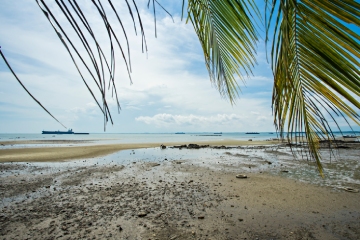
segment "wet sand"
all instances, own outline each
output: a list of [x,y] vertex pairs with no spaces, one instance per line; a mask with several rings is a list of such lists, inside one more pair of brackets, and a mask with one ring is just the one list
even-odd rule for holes
[[248,177],[244,179],[236,178],[236,174],[244,174],[236,163],[235,157],[226,152],[218,158],[218,162],[183,160],[167,160],[159,163],[138,161],[123,165],[113,163],[104,165],[86,164],[87,160],[78,160],[85,165],[62,167],[49,163],[42,165],[19,163],[0,163],[1,178],[0,185],[0,235],[2,239],[171,239],[308,239],[360,239],[360,208],[359,193],[347,192],[339,189],[314,185],[271,174],[266,170],[245,173]]
[[[52,162],[97,157],[107,155],[121,150],[132,149],[158,147],[163,143],[145,143],[141,144],[137,143],[123,144],[94,145],[86,146],[77,146],[75,144],[83,144],[85,141],[69,141],[59,140],[61,141],[47,140],[40,141],[21,141],[1,142],[4,146],[26,144],[30,145],[35,144],[52,144],[56,143],[58,147],[36,147],[22,148],[0,149],[0,162]],[[266,145],[278,143],[277,141],[246,141],[226,140],[223,141],[192,142],[195,144],[206,144],[212,146],[219,146],[223,145],[230,146],[263,145]],[[177,142],[167,143],[165,145],[171,146],[185,144],[189,143]],[[66,146],[73,143],[75,146]]]

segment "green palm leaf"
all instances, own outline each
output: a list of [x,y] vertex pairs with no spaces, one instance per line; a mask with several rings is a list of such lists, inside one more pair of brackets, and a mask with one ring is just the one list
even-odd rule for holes
[[[360,53],[359,35],[349,27],[349,24],[360,25],[359,14],[360,5],[356,1],[316,0],[309,1],[283,0],[274,0],[269,21],[274,20],[276,28],[273,38],[272,53],[272,65],[274,74],[273,107],[275,118],[275,124],[283,137],[287,131],[286,138],[290,141],[300,142],[299,133],[305,132],[311,158],[316,161],[320,174],[323,175],[323,169],[320,161],[321,157],[318,150],[319,140],[324,139],[329,140],[333,139],[332,128],[328,122],[326,114],[333,120],[336,115],[346,116],[353,120],[356,124],[360,124],[359,114],[352,108],[359,109],[360,83],[359,59]],[[271,31],[269,24],[267,31]]]
[[229,0],[225,1],[207,0],[188,0],[188,21],[191,21],[197,34],[203,49],[206,65],[212,82],[219,91],[223,97],[228,98],[233,103],[238,94],[238,86],[235,76],[239,77],[243,81],[243,75],[239,69],[243,69],[248,76],[251,72],[255,62],[255,50],[257,38],[257,34],[251,12],[258,14],[258,10],[252,0],[243,1]]

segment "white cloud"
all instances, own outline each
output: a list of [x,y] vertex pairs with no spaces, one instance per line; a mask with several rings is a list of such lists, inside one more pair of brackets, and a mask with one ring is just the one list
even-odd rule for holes
[[147,124],[154,124],[159,126],[163,126],[164,124],[171,125],[193,125],[214,124],[227,124],[230,122],[235,123],[244,118],[235,114],[219,114],[212,116],[207,117],[203,116],[191,115],[193,114],[187,115],[175,115],[163,113],[161,114],[157,114],[152,117],[144,116],[137,117],[135,120],[138,121],[143,122]]
[[[269,118],[265,116],[258,117],[250,115],[228,114],[219,114],[207,116],[188,114],[190,115],[180,115],[163,113],[152,116],[140,116],[135,119],[136,121],[144,123],[163,130],[166,129],[180,129],[190,131],[209,131],[213,130],[230,131],[238,131],[244,126],[248,126],[247,130],[256,128],[258,131],[266,129],[260,124],[265,120],[269,120]],[[245,132],[245,129],[240,130]]]

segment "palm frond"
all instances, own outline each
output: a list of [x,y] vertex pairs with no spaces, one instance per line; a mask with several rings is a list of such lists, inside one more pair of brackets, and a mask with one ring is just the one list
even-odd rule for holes
[[65,128],[67,127],[64,125],[55,117],[41,104],[41,102],[36,99],[25,86],[18,77],[14,71],[10,64],[7,60],[5,56],[1,50],[1,46],[0,49],[0,55],[11,72],[15,78],[22,87],[35,102],[46,112],[56,121],[60,124]]
[[[273,107],[275,118],[274,122],[283,138],[286,132],[286,137],[289,142],[293,141],[300,142],[299,134],[305,133],[311,159],[316,161],[319,172],[323,177],[323,169],[321,163],[321,156],[318,149],[320,140],[330,140],[334,138],[332,132],[334,127],[328,123],[328,116],[335,121],[335,116],[345,116],[353,120],[355,124],[360,125],[360,117],[356,110],[360,109],[359,97],[360,93],[360,79],[359,62],[360,52],[359,35],[349,25],[360,27],[360,4],[355,1],[346,0],[342,1],[331,0],[327,1],[317,0],[308,1],[284,0],[273,0],[268,21],[275,25],[272,47],[272,66],[274,74]],[[267,25],[267,33],[269,34],[271,25]]]
[[[115,61],[116,57],[115,50],[116,46],[119,49],[131,83],[131,75],[130,45],[125,27],[123,23],[120,15],[111,0],[91,0],[91,3],[97,12],[97,16],[103,21],[105,32],[108,37],[110,49],[110,53],[104,53],[104,46],[99,43],[97,36],[102,35],[104,32],[94,32],[88,19],[94,17],[93,13],[85,13],[82,9],[84,5],[76,0],[55,0],[56,5],[51,7],[45,0],[35,0],[38,5],[50,23],[60,40],[63,44],[84,83],[100,109],[104,116],[104,130],[108,119],[113,123],[110,110],[106,100],[107,90],[111,89],[113,96],[115,94],[118,111],[121,109],[117,93],[115,82]],[[126,6],[134,26],[135,34],[138,32],[136,25],[139,24],[142,43],[142,52],[147,51],[147,46],[144,29],[139,11],[135,0],[124,0]],[[172,19],[172,15],[156,0],[152,0],[154,13],[155,29],[156,36],[156,15],[155,6],[157,5],[167,13]],[[90,79],[95,82],[97,89],[90,88],[87,78],[81,70],[81,66],[85,67],[87,74],[90,75]],[[126,49],[120,41],[121,33],[115,32],[114,27],[115,24],[120,24],[122,31],[122,35],[126,43]],[[109,14],[114,14],[118,22],[111,22]],[[57,20],[64,17],[69,25],[70,23],[71,28],[66,27],[64,21]],[[95,90],[101,95],[101,101],[96,98]],[[81,54],[81,49],[85,49],[86,54]],[[70,31],[74,31],[76,36],[69,34]],[[108,84],[106,84],[106,76],[109,76]],[[75,42],[80,42],[82,46],[78,46]]]
[[240,80],[244,80],[243,75],[240,70],[244,70],[248,76],[252,73],[252,68],[256,62],[255,57],[256,51],[255,49],[258,36],[254,23],[254,17],[250,14],[254,12],[258,15],[258,10],[252,0],[245,1],[229,0],[225,1],[209,0],[188,0],[188,21],[191,21],[197,34],[203,49],[206,65],[212,82],[219,91],[223,97],[228,98],[233,103],[238,94],[238,85],[235,78],[237,75]]

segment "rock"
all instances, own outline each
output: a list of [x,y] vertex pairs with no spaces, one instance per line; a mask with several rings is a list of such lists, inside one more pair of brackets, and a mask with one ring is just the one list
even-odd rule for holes
[[149,163],[149,166],[152,167],[160,166],[160,164],[158,163]]
[[247,175],[242,174],[238,174],[237,176],[236,174],[236,178],[247,178]]
[[345,187],[342,189],[348,192],[356,193],[360,192],[358,191],[360,190],[349,187]]
[[160,146],[161,149],[166,149],[166,146],[162,144]]
[[138,217],[144,217],[148,214],[144,211],[140,211],[137,213]]
[[188,146],[184,145],[179,145],[177,146],[173,146],[173,148],[177,148],[181,149],[182,148],[186,148]]
[[198,149],[201,147],[197,144],[189,144],[188,147],[190,149]]
[[206,217],[202,215],[197,217],[199,218],[197,219],[204,219]]
[[252,139],[247,140],[250,141],[252,141]]

